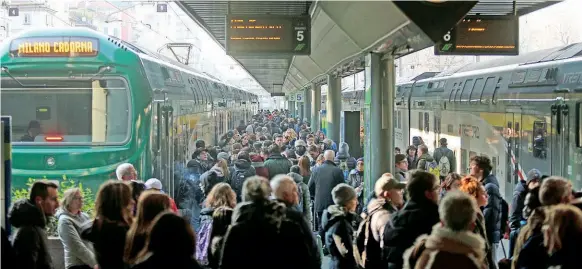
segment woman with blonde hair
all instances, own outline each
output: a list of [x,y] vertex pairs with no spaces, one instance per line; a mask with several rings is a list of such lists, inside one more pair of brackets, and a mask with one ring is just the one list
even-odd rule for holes
[[544,245],[549,256],[548,263],[544,268],[560,268],[564,269],[573,268],[580,268],[580,263],[578,260],[582,243],[582,212],[576,207],[572,205],[562,204],[550,207],[547,211],[542,230],[544,235]]
[[144,247],[146,239],[146,233],[155,217],[162,212],[171,208],[169,197],[165,194],[151,190],[148,190],[141,195],[138,202],[136,218],[128,231],[126,241],[124,255],[124,261],[128,264],[135,264],[135,258]]
[[205,208],[200,212],[201,220],[201,227],[197,235],[198,241],[196,245],[196,259],[201,265],[213,268],[218,268],[218,263],[220,260],[219,253],[222,243],[222,239],[226,233],[227,229],[231,222],[233,210],[236,205],[236,194],[228,183],[217,183],[209,193],[205,202]]
[[310,165],[310,161],[309,157],[305,156],[301,156],[298,161],[299,173],[302,177],[305,184],[308,184],[311,174]]
[[114,180],[110,180],[103,184],[97,192],[95,207],[96,216],[90,230],[83,236],[94,244],[96,258],[100,269],[113,269],[126,268],[123,258],[127,231],[132,223],[132,211],[135,204],[132,198],[132,191],[129,185],[125,182]]
[[477,178],[470,176],[464,176],[460,181],[458,189],[459,190],[470,195],[470,196],[476,200],[478,208],[477,210],[477,216],[475,226],[473,232],[481,236],[485,243],[485,249],[486,257],[484,262],[487,268],[493,269],[497,268],[495,261],[493,261],[493,255],[492,242],[487,241],[487,237],[485,220],[483,212],[479,209],[487,205],[488,200],[488,196],[486,191],[483,185]]
[[441,188],[441,199],[447,192],[458,189],[460,185],[461,176],[457,173],[453,172],[448,174],[443,182],[442,181]]
[[93,268],[97,264],[92,246],[88,241],[82,240],[80,235],[82,227],[82,224],[90,220],[89,215],[81,211],[83,204],[83,197],[79,188],[72,188],[64,191],[61,207],[55,216],[58,218],[58,233],[64,249],[65,268],[70,269],[88,269]]

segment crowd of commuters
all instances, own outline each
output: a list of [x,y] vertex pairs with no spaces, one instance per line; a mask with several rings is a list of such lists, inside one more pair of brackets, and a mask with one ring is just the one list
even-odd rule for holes
[[[17,229],[7,249],[3,242],[8,242],[3,230],[2,264],[13,259],[18,268],[53,268],[45,229],[48,217],[58,217],[58,234],[64,248],[65,267],[69,269],[240,268],[321,268],[324,255],[330,257],[329,269],[471,268],[488,269],[501,268],[580,268],[576,259],[582,244],[582,217],[581,204],[569,181],[563,178],[544,176],[536,169],[529,172],[526,181],[519,182],[510,206],[503,198],[489,158],[480,156],[472,157],[468,175],[456,175],[456,159],[445,138],[440,140],[440,146],[431,153],[420,137],[413,138],[413,143],[403,155],[396,148],[394,174],[386,173],[376,180],[368,195],[364,190],[364,161],[350,154],[348,144],[331,141],[321,132],[312,129],[307,121],[291,118],[287,111],[259,111],[249,123],[241,122],[239,126],[223,135],[217,145],[209,146],[202,140],[196,141],[196,149],[185,166],[177,166],[175,177],[179,182],[172,198],[164,192],[161,181],[154,178],[142,182],[132,164],[119,164],[116,173],[117,179],[108,181],[100,186],[95,203],[95,217],[82,212],[83,198],[79,189],[68,189],[59,202],[56,183],[37,181],[31,187],[29,198],[13,203],[8,220]],[[495,257],[505,234],[510,240],[508,257]]]

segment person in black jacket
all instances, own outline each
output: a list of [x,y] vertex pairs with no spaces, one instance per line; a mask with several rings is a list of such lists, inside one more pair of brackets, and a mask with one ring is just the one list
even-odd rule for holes
[[357,265],[352,245],[354,240],[354,233],[360,221],[355,212],[357,204],[357,196],[354,188],[345,183],[341,183],[333,188],[331,192],[334,201],[334,205],[330,205],[323,213],[322,220],[322,229],[321,233],[324,240],[325,244],[331,255],[331,260],[329,266],[330,269],[348,269],[357,268]]
[[[439,181],[433,174],[420,170],[414,170],[409,172],[407,180],[407,191],[410,197],[408,201],[402,209],[393,215],[392,219],[386,225],[383,238],[384,244],[383,252],[388,264],[388,269],[399,269],[403,268],[403,255],[406,249],[413,245],[417,237],[424,234],[430,234],[434,225],[439,222],[438,203],[440,195],[440,188]],[[415,268],[412,264],[410,268]]]
[[313,170],[308,185],[309,191],[314,201],[314,210],[316,213],[316,227],[320,228],[321,218],[323,211],[329,207],[329,206],[335,204],[331,192],[334,187],[345,182],[343,172],[334,162],[335,154],[333,150],[328,150],[324,152],[325,160],[323,164]]
[[521,226],[525,224],[525,219],[523,213],[525,198],[527,194],[532,187],[537,185],[541,181],[542,173],[537,169],[531,169],[527,174],[527,181],[521,180],[517,183],[514,189],[509,218],[509,226],[511,230],[510,234],[509,243],[509,257],[512,257],[516,240],[520,230]]
[[[48,240],[45,228],[47,223],[47,216],[53,216],[59,206],[57,188],[59,187],[54,183],[42,180],[33,183],[30,193],[29,198],[16,201],[10,209],[8,219],[11,224],[17,229],[13,239],[13,247],[15,255],[15,260],[11,261],[18,264],[17,268],[30,269],[49,269],[53,268],[52,261],[48,248]],[[3,261],[7,258],[2,255]]]

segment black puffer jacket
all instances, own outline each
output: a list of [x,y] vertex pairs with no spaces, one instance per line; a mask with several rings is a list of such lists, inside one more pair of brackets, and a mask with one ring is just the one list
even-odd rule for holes
[[361,219],[356,215],[347,211],[343,208],[336,205],[331,205],[322,213],[322,238],[331,255],[330,269],[347,269],[358,268],[355,258],[352,245],[354,238],[354,233]]
[[22,199],[14,203],[9,212],[8,218],[10,222],[17,230],[13,239],[13,246],[16,257],[17,267],[24,269],[53,269],[51,255],[48,251],[48,238],[45,230],[46,224],[46,219],[42,211],[34,204],[27,199]]
[[434,225],[439,222],[438,205],[426,198],[417,200],[409,200],[406,204],[403,209],[395,213],[390,221],[386,224],[384,232],[384,256],[387,260],[389,269],[403,268],[403,255],[406,249],[413,245],[417,237],[424,234],[430,234]]
[[525,198],[527,194],[527,184],[525,180],[520,180],[516,185],[513,194],[512,202],[510,208],[509,225],[512,230],[517,229],[521,227],[521,221],[526,219],[523,216],[523,210],[524,206]]
[[482,180],[482,182],[489,197],[488,202],[483,211],[484,216],[485,220],[488,242],[493,243],[499,243],[501,238],[501,217],[502,213],[501,210],[502,206],[501,205],[502,197],[500,193],[498,180],[494,175],[490,174]]
[[238,179],[240,175],[243,175],[245,180],[250,177],[256,175],[256,171],[249,161],[243,159],[239,159],[234,161],[234,165],[230,173],[230,178],[229,182],[231,186],[235,192],[237,196],[237,202],[242,202],[241,192],[242,194],[242,185],[245,181],[241,182]]

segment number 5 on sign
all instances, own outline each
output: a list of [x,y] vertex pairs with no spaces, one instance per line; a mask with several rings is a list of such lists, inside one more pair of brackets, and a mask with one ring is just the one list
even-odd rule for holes
[[300,30],[298,31],[297,32],[297,38],[296,36],[297,41],[301,42],[302,41],[304,40],[304,30]]

